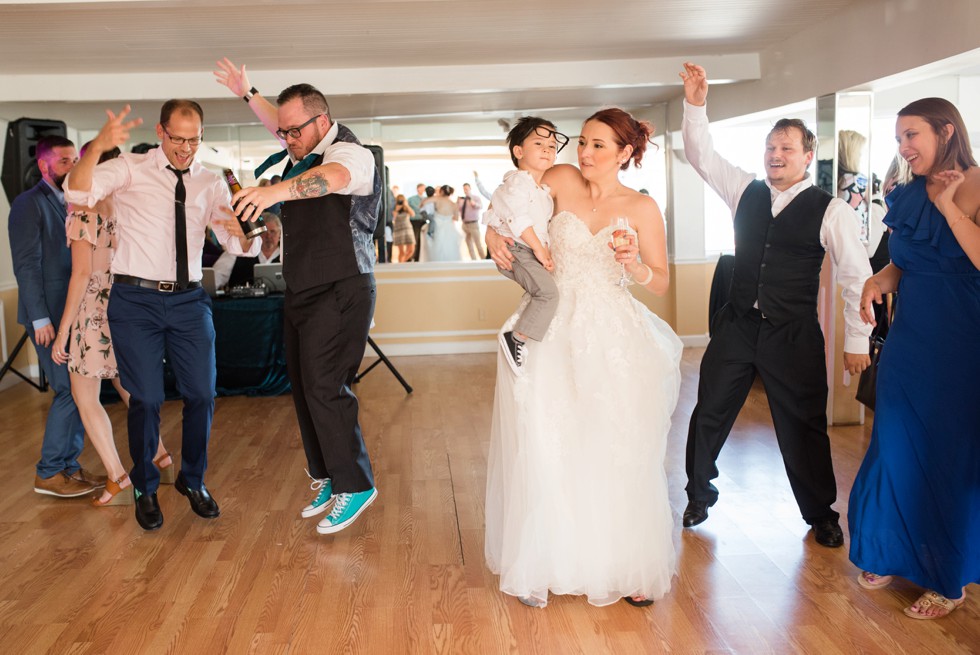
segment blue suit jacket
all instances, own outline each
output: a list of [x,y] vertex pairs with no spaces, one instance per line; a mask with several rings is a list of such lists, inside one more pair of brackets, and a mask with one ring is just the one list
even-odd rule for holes
[[47,317],[57,327],[63,313],[71,270],[71,253],[66,244],[66,210],[44,180],[15,198],[9,216],[8,231],[14,270],[19,289],[18,322],[30,327],[34,321]]

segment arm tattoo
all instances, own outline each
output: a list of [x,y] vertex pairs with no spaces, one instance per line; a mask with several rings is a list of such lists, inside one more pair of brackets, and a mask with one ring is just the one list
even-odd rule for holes
[[320,197],[326,195],[330,192],[329,181],[319,173],[315,172],[311,172],[298,178],[294,184],[290,187],[289,191],[291,199],[302,199]]

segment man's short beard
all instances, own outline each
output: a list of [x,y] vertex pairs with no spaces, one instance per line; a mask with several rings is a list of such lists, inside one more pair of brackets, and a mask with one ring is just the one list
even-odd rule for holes
[[67,176],[67,173],[60,176],[54,177],[52,181],[56,187],[60,190],[64,191],[63,184]]

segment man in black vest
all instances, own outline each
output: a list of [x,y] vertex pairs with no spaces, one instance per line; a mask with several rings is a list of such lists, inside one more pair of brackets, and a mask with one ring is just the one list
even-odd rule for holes
[[278,202],[282,202],[283,241],[282,246],[283,275],[286,283],[284,330],[288,372],[315,498],[300,511],[303,518],[330,512],[316,527],[320,534],[336,533],[351,524],[377,496],[371,466],[358,422],[358,402],[350,387],[363,356],[375,302],[373,238],[383,186],[370,151],[362,146],[348,128],[331,120],[325,96],[309,84],[291,85],[278,96],[276,107],[250,85],[244,67],[237,68],[226,58],[218,62],[217,79],[248,104],[258,118],[287,148],[256,169],[256,175],[289,155],[282,182],[269,186],[244,189],[233,197],[245,221]]
[[697,403],[691,418],[687,446],[688,504],[683,516],[684,527],[693,527],[707,519],[707,508],[717,502],[718,490],[709,482],[718,475],[716,460],[758,372],[765,387],[784,464],[803,519],[812,526],[817,543],[827,547],[841,547],[844,538],[832,505],[836,499],[836,486],[826,425],[827,382],[823,335],[816,314],[821,264],[827,251],[837,267],[838,282],[844,287],[846,333],[844,365],[855,376],[870,364],[868,341],[870,326],[863,325],[858,313],[862,284],[871,274],[865,249],[860,241],[857,216],[847,204],[814,186],[806,170],[814,157],[815,137],[799,119],[780,119],[767,137],[765,157],[767,179],[761,182],[714,153],[705,108],[708,85],[703,67],[687,63],[681,75],[685,88],[683,132],[686,156],[694,168],[733,210],[736,251],[730,301],[712,321],[712,337],[702,360]]

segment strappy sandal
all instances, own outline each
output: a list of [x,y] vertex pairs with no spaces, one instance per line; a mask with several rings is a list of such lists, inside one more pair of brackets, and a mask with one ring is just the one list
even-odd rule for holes
[[[934,591],[927,591],[918,598],[913,605],[904,609],[904,613],[911,618],[922,620],[929,620],[943,618],[959,607],[965,602],[966,596],[964,587],[962,596],[958,599],[950,599],[943,596]],[[928,609],[933,606],[939,608],[939,612],[935,614],[923,614],[922,611]]]
[[123,484],[128,483],[124,489],[131,488],[131,483],[128,475],[125,474],[117,480],[107,480],[105,487],[104,492],[110,494],[110,498],[106,501],[102,501],[100,496],[93,497],[92,502],[93,506],[100,507],[132,504],[133,498],[131,494],[126,494],[122,493],[124,490]]
[[888,586],[893,579],[893,576],[887,575],[882,576],[869,571],[862,571],[857,577],[857,581],[861,587],[870,590],[880,589]]
[[164,451],[164,453],[153,460],[154,465],[158,468],[160,476],[160,484],[174,484],[176,476],[172,457],[169,452]]

